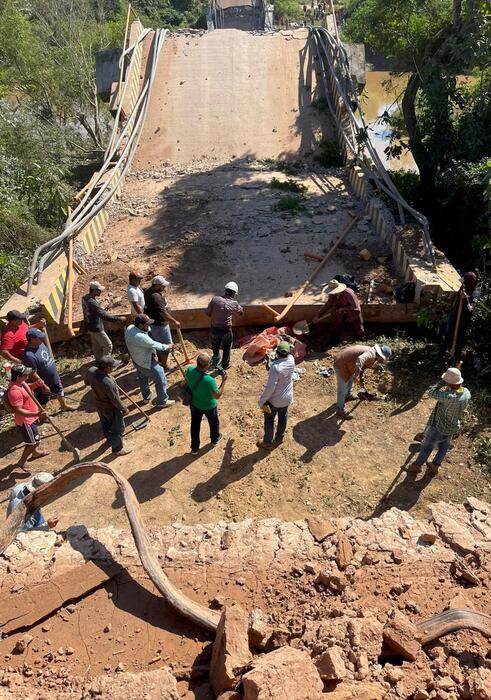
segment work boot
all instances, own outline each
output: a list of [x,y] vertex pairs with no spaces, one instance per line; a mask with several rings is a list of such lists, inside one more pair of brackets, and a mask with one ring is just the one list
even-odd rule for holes
[[221,441],[223,437],[222,433],[220,433],[216,441],[215,442],[211,442],[212,445],[215,446]]
[[285,437],[284,435],[282,436],[276,436],[274,439],[275,444],[278,445],[282,444],[284,441]]
[[155,399],[153,402],[152,402],[156,409],[161,409],[169,407],[177,402],[174,400],[168,399],[166,402],[162,403],[157,403]]
[[343,420],[352,420],[354,416],[351,414],[347,413],[344,411],[338,411],[337,410],[336,415]]
[[219,363],[219,356],[212,355],[211,360],[211,367],[212,369],[216,369],[218,367]]
[[256,446],[261,449],[264,449],[270,451],[274,449],[274,447],[273,443],[264,443],[266,442],[259,440],[261,441],[257,441]]
[[411,463],[413,464],[408,465],[406,469],[407,472],[414,475],[420,474],[422,470],[422,466],[415,463]]
[[132,451],[131,449],[127,448],[122,448],[121,450],[114,452],[113,451],[113,455],[116,457],[123,456],[130,454]]
[[429,461],[428,466],[431,472],[434,476],[438,475],[439,471],[439,468],[441,465],[434,462],[430,462]]

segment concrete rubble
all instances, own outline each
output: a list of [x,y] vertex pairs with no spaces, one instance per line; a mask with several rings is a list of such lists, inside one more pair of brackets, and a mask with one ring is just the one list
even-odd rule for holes
[[[491,562],[491,507],[478,499],[468,499],[464,505],[433,504],[428,522],[394,508],[369,522],[351,518],[284,522],[275,519],[190,525],[181,522],[150,531],[150,539],[168,576],[190,596],[222,611],[221,624],[213,646],[208,636],[187,661],[190,671],[182,671],[168,663],[147,671],[133,667],[131,656],[110,657],[106,675],[89,677],[68,671],[81,654],[74,642],[59,644],[39,658],[40,636],[51,635],[52,619],[40,620],[38,628],[23,629],[0,640],[0,652],[6,659],[0,670],[0,698],[59,698],[120,698],[133,683],[144,682],[145,692],[126,693],[126,697],[184,699],[194,698],[193,679],[199,678],[204,698],[218,697],[222,700],[274,700],[278,698],[314,700],[325,695],[336,700],[391,698],[418,700],[491,700],[491,657],[489,640],[477,632],[463,630],[421,647],[417,624],[446,609],[467,608],[490,614]],[[101,565],[117,562],[124,570],[141,571],[130,532],[109,527],[89,531],[79,526],[70,528],[63,537],[52,532],[21,533],[0,559],[0,596],[16,596],[91,560]],[[58,613],[68,626],[77,616],[76,600]],[[110,618],[100,621],[101,636],[110,639],[118,634]],[[454,565],[464,566],[479,583],[465,579]],[[157,682],[160,695],[153,694]]]

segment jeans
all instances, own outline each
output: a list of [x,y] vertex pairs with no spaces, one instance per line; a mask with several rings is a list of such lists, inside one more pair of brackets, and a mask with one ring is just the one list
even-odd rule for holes
[[111,446],[113,453],[118,452],[123,449],[123,442],[122,437],[124,430],[124,420],[120,411],[116,410],[109,412],[104,412],[98,409],[98,413],[100,420],[102,429],[104,436]]
[[151,392],[149,383],[149,379],[152,379],[155,384],[157,395],[156,403],[159,405],[164,404],[169,400],[169,397],[166,389],[167,385],[167,381],[163,367],[158,363],[152,360],[152,366],[150,369],[144,368],[134,363],[137,374],[141,392],[144,400],[149,401],[151,397]]
[[434,464],[440,465],[444,459],[451,444],[451,436],[445,435],[438,430],[435,425],[430,424],[426,429],[424,438],[417,458],[414,463],[418,466],[422,466],[432,453],[433,449],[437,447],[437,452],[434,459]]
[[264,437],[263,442],[268,445],[273,442],[274,424],[276,415],[278,416],[278,420],[275,439],[279,440],[282,439],[286,431],[288,414],[288,406],[282,407],[277,407],[266,401],[266,405],[270,407],[271,413],[264,413]]
[[91,339],[93,353],[96,360],[100,360],[102,356],[111,354],[113,349],[113,345],[109,337],[105,331],[95,332],[88,331]]
[[210,439],[213,444],[217,442],[220,435],[218,409],[217,407],[205,411],[192,405],[190,406],[191,416],[191,451],[198,451],[200,444],[200,429],[202,418],[205,415],[208,421],[210,430]]
[[231,327],[225,328],[217,328],[211,327],[210,332],[210,342],[213,354],[212,359],[212,366],[215,367],[219,364],[219,357],[220,349],[224,350],[223,351],[222,361],[221,365],[223,369],[227,369],[230,364],[230,354],[233,341],[233,335]]
[[345,409],[345,400],[347,395],[351,394],[353,383],[353,376],[348,381],[344,381],[340,375],[339,371],[336,368],[337,388],[337,402],[336,406],[338,412],[343,413]]

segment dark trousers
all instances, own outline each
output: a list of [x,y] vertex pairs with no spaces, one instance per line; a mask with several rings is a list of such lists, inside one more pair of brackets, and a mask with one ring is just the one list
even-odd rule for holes
[[205,415],[209,423],[210,433],[210,439],[212,443],[218,442],[220,433],[219,430],[219,423],[218,408],[216,407],[205,411],[191,405],[190,407],[191,413],[191,451],[198,451],[200,444],[200,429],[202,418]]
[[278,420],[276,434],[276,439],[278,440],[284,437],[287,425],[288,411],[288,406],[278,408],[274,406],[271,403],[267,402],[265,403],[271,408],[271,413],[264,413],[264,437],[263,442],[266,444],[271,444],[273,440],[275,417],[278,416]]
[[101,425],[104,436],[111,446],[112,448],[112,452],[119,452],[123,447],[123,442],[122,437],[124,430],[124,420],[120,411],[116,410],[109,412],[105,412],[98,410]]
[[220,349],[222,349],[223,353],[221,365],[223,369],[227,369],[230,364],[230,353],[233,342],[233,335],[231,327],[227,328],[219,328],[211,327],[210,332],[210,342],[213,354],[212,361],[212,365],[216,367],[219,363],[219,357]]

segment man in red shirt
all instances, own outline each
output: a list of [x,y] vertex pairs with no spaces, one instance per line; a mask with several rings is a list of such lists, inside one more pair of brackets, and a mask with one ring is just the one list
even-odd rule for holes
[[46,327],[46,322],[44,318],[36,323],[29,326],[27,322],[26,315],[16,310],[11,310],[6,314],[7,324],[2,332],[0,347],[0,354],[6,359],[18,365],[27,346],[27,340],[26,335],[29,328],[35,328],[42,329]]
[[8,402],[14,413],[14,419],[22,435],[25,448],[16,466],[29,473],[25,466],[27,460],[47,456],[48,452],[39,449],[40,439],[38,428],[40,418],[46,418],[46,413],[39,408],[28,392],[27,387],[31,392],[41,384],[40,380],[28,384],[27,379],[33,370],[21,364],[15,364],[11,371],[11,381],[8,387],[6,397]]
[[324,295],[327,295],[327,300],[311,322],[316,323],[320,317],[328,313],[332,314],[333,328],[333,333],[342,340],[353,339],[351,338],[360,339],[364,337],[364,328],[360,302],[355,292],[336,280],[331,280],[323,289]]

